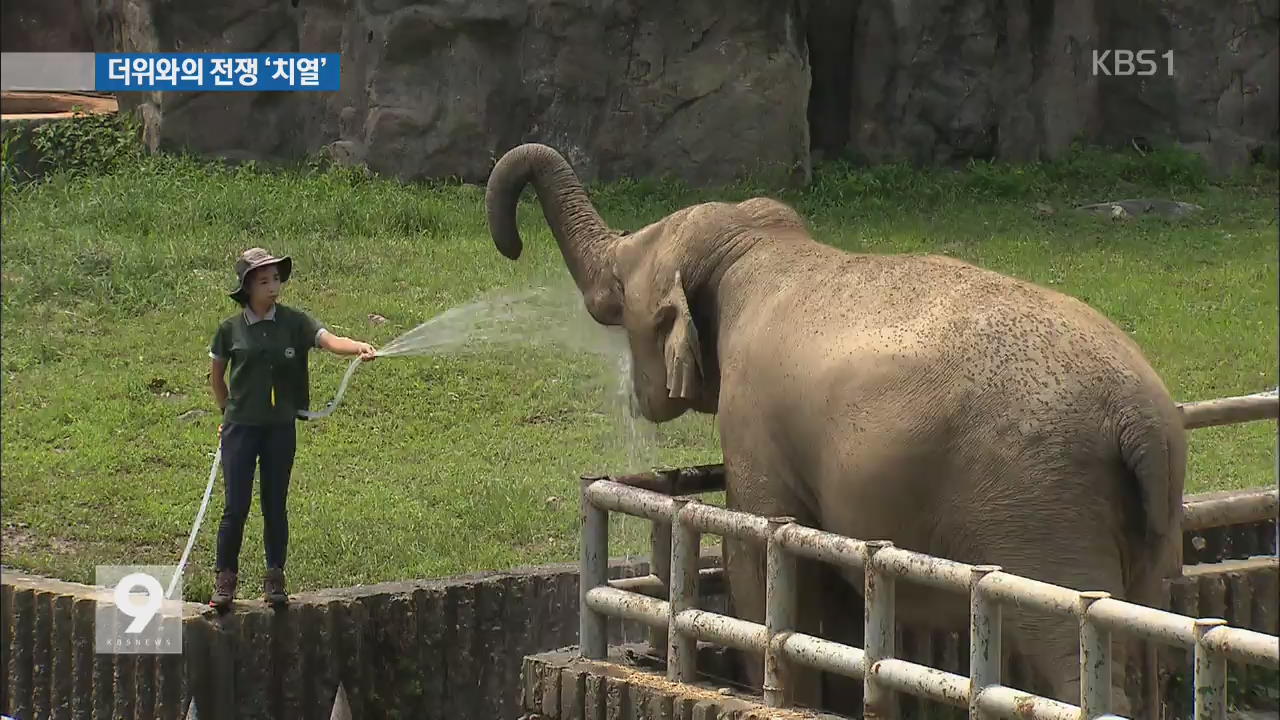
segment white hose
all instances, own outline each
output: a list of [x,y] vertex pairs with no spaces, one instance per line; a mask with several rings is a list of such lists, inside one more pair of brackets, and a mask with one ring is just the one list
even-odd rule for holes
[[170,582],[165,594],[166,599],[172,599],[172,594],[187,562],[192,549],[208,505],[221,458],[221,444],[219,439],[219,444],[214,456],[213,463],[210,470],[208,483],[203,498],[181,559]]
[[333,399],[320,411],[298,410],[298,418],[308,420],[322,418],[326,417],[334,411],[344,395],[349,382],[355,371],[363,361],[359,358],[352,361],[342,379],[338,389]]

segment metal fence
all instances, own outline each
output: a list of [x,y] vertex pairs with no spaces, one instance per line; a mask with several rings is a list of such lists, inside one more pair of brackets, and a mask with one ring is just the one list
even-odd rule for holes
[[[1108,716],[1111,711],[1111,634],[1120,633],[1188,649],[1194,656],[1194,711],[1196,720],[1223,720],[1227,707],[1227,663],[1231,661],[1280,670],[1280,637],[1235,627],[1218,618],[1193,618],[1115,599],[1102,592],[1074,590],[1006,573],[997,566],[974,566],[897,548],[890,541],[854,539],[800,525],[791,518],[767,518],[705,504],[693,497],[676,496],[599,477],[585,477],[581,489],[580,653],[589,660],[607,657],[606,620],[610,615],[640,622],[651,628],[650,645],[666,648],[668,680],[693,683],[697,676],[697,641],[704,641],[764,655],[763,703],[771,708],[789,706],[788,673],[804,667],[863,680],[864,717],[896,718],[895,691],[968,710],[970,717],[1073,720]],[[1077,618],[1080,629],[1080,697],[1078,706],[1035,695],[1001,684],[1001,610],[1012,605]],[[895,658],[895,583],[901,580],[970,595],[969,677]],[[795,563],[798,556],[864,572],[864,649],[850,646],[796,631]],[[765,624],[698,609],[701,536],[707,533],[763,545],[767,559]],[[607,580],[609,512],[651,520],[654,576],[637,582]],[[1188,429],[1277,417],[1275,395],[1260,395],[1181,405]],[[666,479],[667,488],[684,492],[713,489],[706,477]]]

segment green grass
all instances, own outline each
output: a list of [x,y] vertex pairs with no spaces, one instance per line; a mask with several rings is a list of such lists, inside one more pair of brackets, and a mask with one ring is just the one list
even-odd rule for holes
[[[450,307],[497,289],[566,283],[567,274],[538,209],[527,194],[520,213],[527,255],[513,264],[494,251],[485,231],[482,188],[443,184],[409,186],[347,172],[227,168],[174,158],[152,158],[107,175],[56,176],[22,189],[5,188],[3,218],[3,564],[89,583],[97,563],[174,563],[179,557],[207,478],[216,436],[213,414],[185,421],[182,414],[213,407],[207,387],[207,349],[213,329],[235,309],[226,296],[234,253],[253,244],[294,256],[296,270],[283,301],[309,310],[335,331],[380,345]],[[770,193],[797,204],[820,240],[859,252],[942,252],[1072,293],[1113,318],[1140,343],[1179,401],[1255,392],[1277,385],[1276,173],[1269,170],[1214,186],[1181,156],[1107,156],[1082,152],[1055,164],[1019,169],[979,165],[960,172],[826,166],[808,190],[778,193],[749,185],[699,192],[662,182],[627,182],[594,189],[600,211],[616,227],[636,227],[693,201]],[[719,461],[714,421],[692,415],[660,428],[650,452],[629,452],[618,406],[614,357],[518,346],[459,355],[382,359],[358,371],[343,404],[331,418],[301,425],[291,501],[290,585],[293,590],[449,574],[571,559],[575,556],[577,475]],[[1196,431],[1192,436],[1190,491],[1264,485],[1273,483],[1274,424],[1254,424]],[[1069,212],[1073,204],[1152,194],[1200,203],[1207,211],[1188,220],[1113,222]],[[186,596],[206,599],[221,498],[217,488],[193,555]],[[255,500],[241,557],[246,592],[255,593],[262,562],[261,521]],[[312,359],[315,408],[331,397],[348,361],[319,352]],[[643,548],[641,521],[629,523],[623,549]]]

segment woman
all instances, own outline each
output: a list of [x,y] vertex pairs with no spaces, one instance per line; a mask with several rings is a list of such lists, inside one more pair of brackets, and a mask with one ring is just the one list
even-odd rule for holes
[[[230,296],[243,309],[220,323],[211,344],[211,389],[223,419],[219,427],[225,491],[225,507],[218,533],[215,585],[210,604],[225,611],[235,598],[241,543],[251,501],[255,465],[260,464],[260,500],[264,521],[264,539],[267,571],[264,577],[264,599],[273,606],[287,603],[284,569],[288,536],[286,500],[296,446],[295,428],[298,412],[309,408],[308,351],[315,346],[339,355],[358,355],[366,361],[376,357],[373,346],[328,332],[306,312],[277,303],[283,286],[292,273],[292,260],[287,256],[278,258],[259,247],[242,252],[234,267],[240,284]],[[230,364],[230,386],[223,377]]]

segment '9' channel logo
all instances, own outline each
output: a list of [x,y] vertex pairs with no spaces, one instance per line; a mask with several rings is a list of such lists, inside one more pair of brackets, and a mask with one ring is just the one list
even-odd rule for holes
[[[176,574],[177,566],[123,566],[97,565],[96,584],[104,588],[95,605],[95,652],[99,654],[179,654],[182,649],[182,603],[181,577]],[[161,578],[173,580],[167,597]]]

